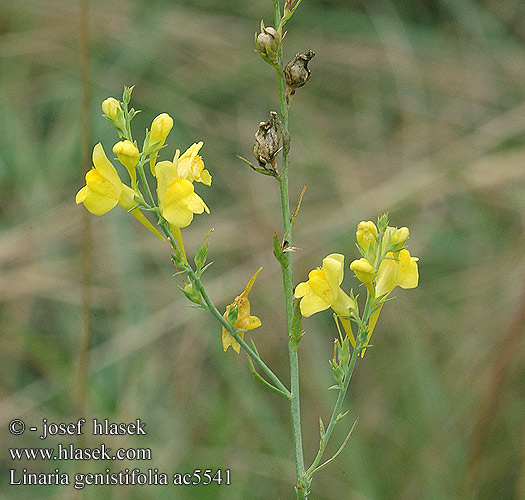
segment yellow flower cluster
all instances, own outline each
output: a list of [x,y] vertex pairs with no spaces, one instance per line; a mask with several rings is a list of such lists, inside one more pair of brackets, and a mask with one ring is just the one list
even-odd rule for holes
[[417,288],[419,277],[417,262],[418,257],[412,257],[404,245],[409,236],[409,231],[407,227],[396,228],[388,226],[381,237],[381,241],[377,241],[378,229],[372,221],[364,221],[359,223],[356,233],[356,239],[364,255],[361,259],[355,260],[351,263],[350,268],[359,280],[364,283],[373,299],[379,299],[381,303],[370,318],[368,325],[368,341],[369,341],[378,319],[384,301],[391,292],[398,286],[405,289]]
[[[397,286],[407,289],[416,287],[418,283],[418,269],[417,264],[418,258],[412,257],[404,245],[409,236],[409,231],[407,227],[398,228],[387,227],[383,234],[380,242],[376,242],[378,233],[376,225],[371,221],[364,221],[359,223],[356,233],[356,237],[358,244],[363,251],[364,257],[353,261],[350,265],[350,269],[355,272],[356,277],[368,287],[374,297],[386,296]],[[376,273],[376,265],[379,266]],[[375,286],[372,285],[375,279]]]
[[[204,168],[204,162],[198,153],[202,146],[202,142],[194,144],[183,154],[178,150],[173,161],[163,161],[156,164],[159,148],[163,146],[167,137],[173,126],[173,119],[166,113],[162,113],[153,120],[145,153],[146,158],[142,158],[135,144],[127,139],[117,142],[112,149],[121,164],[127,169],[133,188],[122,182],[114,166],[108,159],[101,144],[96,145],[93,152],[93,168],[85,175],[86,185],[76,194],[76,204],[83,203],[90,212],[96,215],[104,215],[118,204],[127,210],[145,226],[161,238],[162,236],[140,211],[140,204],[145,205],[144,200],[137,186],[137,167],[147,161],[147,151],[153,151],[149,155],[151,172],[157,179],[158,211],[169,224],[186,260],[180,229],[186,227],[192,222],[194,214],[209,213],[209,209],[204,202],[194,191],[193,181],[201,182],[211,186],[211,175]],[[102,102],[103,114],[114,122],[124,116],[120,102],[113,98],[109,98]]]
[[[415,288],[418,284],[418,258],[412,257],[404,245],[409,236],[409,230],[405,227],[399,228],[387,227],[379,239],[377,226],[371,221],[362,221],[357,227],[356,238],[363,257],[352,262],[350,268],[358,279],[366,286],[372,299],[377,299],[381,304],[370,317],[368,328],[368,341],[374,328],[384,301],[396,286],[406,289]],[[339,317],[353,345],[355,345],[355,340],[351,331],[349,317],[352,312],[357,310],[355,301],[341,289],[344,271],[344,256],[340,254],[330,254],[323,261],[322,267],[309,272],[308,281],[298,284],[295,290],[295,297],[301,300],[300,309],[303,316],[307,317],[331,307]]]

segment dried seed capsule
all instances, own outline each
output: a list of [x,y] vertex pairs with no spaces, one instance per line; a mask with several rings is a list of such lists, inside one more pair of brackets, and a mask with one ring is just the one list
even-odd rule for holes
[[266,122],[261,122],[255,136],[255,140],[253,148],[253,153],[260,166],[264,168],[266,164],[271,164],[274,171],[275,171],[274,159],[281,149],[280,145],[282,134],[280,124],[277,113],[271,110],[270,115],[270,119]]
[[306,84],[311,74],[310,70],[308,68],[308,63],[316,54],[310,50],[308,52],[296,54],[296,55],[291,61],[287,63],[284,69],[284,74],[287,86],[286,93],[287,102],[289,102],[289,98],[294,94],[296,89]]

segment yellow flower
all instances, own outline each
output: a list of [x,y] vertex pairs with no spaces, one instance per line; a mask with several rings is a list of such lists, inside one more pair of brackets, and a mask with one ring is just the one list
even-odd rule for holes
[[178,176],[176,167],[173,162],[167,161],[161,161],[155,167],[157,178],[157,191],[159,203],[159,208],[162,215],[169,223],[185,260],[186,258],[180,229],[186,227],[192,222],[194,214],[200,214],[205,211],[209,214],[209,209],[201,198],[195,193],[193,184],[189,181]]
[[115,168],[107,158],[102,146],[99,142],[94,148],[92,158],[94,167],[85,174],[86,186],[79,191],[76,196],[76,204],[84,203],[85,207],[92,213],[99,216],[106,213],[117,205],[122,191],[122,183]]
[[376,282],[376,296],[380,296],[384,294],[388,294],[397,286],[406,289],[417,288],[419,275],[418,274],[417,257],[411,257],[408,250],[404,249],[395,253],[389,252],[381,263],[378,272]]
[[[162,146],[166,139],[173,126],[173,120],[170,115],[166,113],[162,113],[155,118],[152,123],[150,132],[148,145],[152,146],[158,142],[158,146]],[[155,164],[158,154],[158,152],[151,156],[150,163],[150,168],[153,175],[155,176]]]
[[374,268],[366,258],[362,258],[353,261],[350,265],[350,268],[355,274],[358,279],[365,284],[370,285],[373,281],[375,276],[375,272]]
[[[132,189],[122,183],[115,168],[108,159],[101,144],[99,142],[94,148],[92,157],[94,167],[85,174],[86,186],[79,190],[76,196],[76,204],[83,203],[89,212],[99,216],[108,212],[118,204],[128,211],[138,204],[133,199],[137,193]],[[144,216],[137,207],[130,212],[135,218],[156,235],[163,239],[163,238],[155,228]]]
[[[404,249],[398,252],[389,252],[381,263],[377,275],[375,293],[376,297],[384,295],[385,299],[397,285],[404,289],[411,289],[417,287],[419,278],[417,261],[420,259],[411,256],[408,250]],[[382,304],[371,316],[368,327],[369,328],[368,341],[369,341],[378,319],[382,306]],[[362,355],[366,352],[363,350]]]
[[159,206],[162,216],[171,224],[179,228],[183,228],[188,226],[192,222],[194,214],[200,214],[205,211],[209,214],[209,210],[204,202],[194,191],[193,184],[189,181],[178,176],[175,165],[169,161],[163,161],[156,165],[157,179],[157,190],[159,202]]
[[212,181],[210,173],[204,168],[204,163],[201,157],[197,154],[203,145],[203,141],[191,145],[182,156],[178,157],[179,150],[177,150],[176,159],[178,156],[177,165],[178,176],[191,182],[195,181],[204,183],[206,185],[210,186]]
[[349,315],[349,309],[355,307],[354,301],[340,288],[344,275],[344,255],[335,253],[329,255],[323,259],[322,267],[311,271],[306,282],[299,283],[295,290],[295,297],[301,299],[300,306],[301,314],[306,317],[327,309],[331,307],[337,314],[343,316],[340,319],[353,345],[355,344],[348,315]]
[[109,97],[103,101],[101,106],[103,113],[114,120],[117,120],[118,115],[117,114],[117,110],[120,109],[120,104],[118,100],[112,97]]
[[139,160],[139,152],[137,148],[131,141],[127,140],[123,140],[115,144],[113,148],[113,153],[116,154],[121,164],[125,166],[129,173],[133,186],[136,186],[136,170],[135,170]]
[[357,241],[362,248],[367,252],[370,246],[374,247],[378,233],[376,225],[371,221],[363,221],[358,224],[356,235]]
[[[248,299],[248,295],[260,270],[263,268],[261,266],[252,277],[241,294],[235,298],[232,304],[228,305],[224,314],[224,318],[227,319],[231,308],[236,306],[238,309],[238,314],[237,319],[234,325],[235,329],[242,329],[243,331],[239,332],[239,337],[244,338],[244,331],[255,329],[263,324],[258,317],[250,315],[250,303]],[[222,341],[224,352],[231,346],[236,353],[240,353],[240,345],[228,331],[224,326],[222,329]]]

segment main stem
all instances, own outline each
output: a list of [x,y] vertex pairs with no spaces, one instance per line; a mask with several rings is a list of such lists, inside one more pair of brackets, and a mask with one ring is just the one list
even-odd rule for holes
[[[307,500],[307,494],[301,486],[301,479],[305,472],[301,429],[299,383],[299,366],[297,352],[289,341],[288,345],[290,369],[290,404],[292,431],[296,472],[296,488],[298,500]],[[290,247],[292,243],[292,227],[291,223],[288,184],[288,175],[289,159],[288,106],[286,101],[284,76],[282,70],[282,45],[279,51],[277,65],[275,66],[278,80],[281,111],[281,119],[284,135],[281,171],[279,179],[284,236]],[[292,258],[288,253],[287,265],[281,265],[286,311],[287,337],[290,338],[293,315],[293,291],[292,268]],[[279,25],[281,17],[278,0],[273,0],[275,27]]]
[[[299,367],[297,350],[293,349],[291,342],[289,340],[288,345],[290,369],[290,390],[291,394],[290,403],[292,429],[297,483],[299,484],[304,472],[304,461],[302,441],[300,411],[299,380]],[[280,182],[281,201],[283,220],[283,226],[286,239],[290,245],[292,240],[288,188],[288,160],[285,148],[283,155],[283,164]],[[287,266],[282,266],[282,274],[286,311],[287,333],[288,339],[290,340],[293,312],[293,293],[292,270],[292,259],[289,255]],[[302,489],[297,489],[297,496],[298,500],[307,499]]]

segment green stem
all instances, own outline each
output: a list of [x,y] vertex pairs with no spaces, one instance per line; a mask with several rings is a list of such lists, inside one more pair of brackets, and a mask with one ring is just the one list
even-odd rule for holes
[[281,17],[279,2],[278,0],[271,0],[273,1],[274,15],[274,21],[276,30],[280,23]]
[[[302,440],[300,410],[299,375],[299,365],[297,352],[289,341],[288,345],[290,369],[290,408],[297,484],[301,488],[296,488],[298,500],[307,500],[307,491],[302,481],[305,472]],[[281,112],[281,120],[284,135],[281,170],[279,179],[283,227],[285,238],[288,243],[292,245],[292,230],[290,212],[288,183],[289,151],[288,116],[288,106],[286,102],[284,77],[282,69],[282,46],[280,46],[277,61],[275,66],[278,82]],[[290,338],[293,314],[293,294],[292,261],[290,254],[287,265],[281,265],[286,312],[287,337]],[[278,0],[273,0],[275,27],[279,26],[281,15]]]
[[[156,206],[151,190],[144,171],[144,167],[141,163],[137,167],[137,169],[138,173],[145,190],[148,203],[153,207]],[[156,216],[157,216],[157,220],[160,220],[160,214],[157,213]]]
[[[307,475],[311,475],[320,463],[329,440],[337,421],[337,419],[340,414],[341,408],[347,392],[357,360],[362,349],[363,343],[361,340],[357,340],[356,346],[353,351],[344,380],[344,384],[340,391],[334,407],[330,421],[323,437],[316,457],[306,473]],[[358,334],[358,338],[362,339],[362,335]]]

